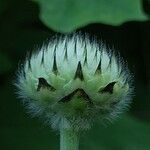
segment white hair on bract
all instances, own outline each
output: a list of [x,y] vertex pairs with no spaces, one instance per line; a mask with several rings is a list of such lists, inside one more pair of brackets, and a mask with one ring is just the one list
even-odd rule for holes
[[127,107],[131,101],[133,93],[132,77],[128,69],[127,65],[120,56],[117,56],[114,51],[106,48],[105,44],[102,43],[95,40],[89,40],[88,36],[75,34],[71,36],[58,37],[54,40],[50,40],[48,44],[44,44],[38,51],[31,54],[31,56],[26,58],[25,62],[19,70],[18,69],[17,78],[15,84],[17,88],[19,97],[22,98],[25,105],[28,109],[32,116],[37,116],[41,118],[55,129],[59,129],[61,119],[63,118],[66,122],[64,128],[67,128],[72,125],[77,130],[82,130],[90,128],[94,120],[112,120]]

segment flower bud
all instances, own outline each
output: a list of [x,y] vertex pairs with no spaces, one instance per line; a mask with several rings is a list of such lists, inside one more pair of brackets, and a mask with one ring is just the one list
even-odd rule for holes
[[126,65],[120,57],[115,55],[115,51],[108,50],[104,44],[89,40],[88,37],[74,35],[71,37],[67,36],[49,42],[49,44],[42,46],[38,52],[32,54],[31,57],[27,57],[23,67],[19,68],[16,85],[18,89],[18,94],[23,100],[30,113],[34,116],[38,116],[50,124],[55,128],[59,128],[61,118],[67,121],[65,128],[72,126],[77,130],[90,128],[91,124],[95,120],[113,119],[114,118],[127,107],[131,99],[133,90],[132,85],[132,78]]

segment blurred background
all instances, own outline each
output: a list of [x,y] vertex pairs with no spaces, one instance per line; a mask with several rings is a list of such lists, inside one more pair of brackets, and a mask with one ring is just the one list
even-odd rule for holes
[[128,63],[131,71],[134,75],[135,85],[135,95],[129,111],[123,115],[111,125],[103,126],[98,123],[95,124],[91,130],[86,133],[86,136],[83,135],[80,140],[80,149],[85,150],[150,150],[150,0],[116,0],[114,1],[108,0],[36,0],[32,1],[26,0],[0,0],[0,150],[59,150],[59,134],[55,132],[50,128],[43,125],[38,119],[32,118],[27,114],[20,100],[16,98],[14,86],[12,84],[15,79],[15,73],[18,67],[18,64],[24,59],[27,52],[33,50],[36,46],[41,44],[55,35],[64,34],[68,34],[76,31],[85,32],[92,36],[93,35],[118,51]]

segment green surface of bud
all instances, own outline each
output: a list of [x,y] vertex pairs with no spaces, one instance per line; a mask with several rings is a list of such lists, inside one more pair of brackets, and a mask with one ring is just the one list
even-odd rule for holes
[[54,128],[58,129],[60,125],[60,120],[63,118],[66,122],[64,128],[69,128],[69,126],[73,126],[77,130],[90,128],[91,125],[94,120],[102,120],[106,119],[110,120],[114,118],[128,106],[132,97],[132,78],[126,65],[120,57],[115,55],[115,51],[108,50],[104,44],[96,42],[95,40],[91,41],[85,36],[72,35],[74,36],[66,36],[63,38],[58,38],[41,47],[37,52],[32,54],[31,57],[27,57],[25,62],[21,68],[19,69],[16,83],[15,83],[18,89],[18,95],[22,98],[24,103],[32,115],[40,117]]

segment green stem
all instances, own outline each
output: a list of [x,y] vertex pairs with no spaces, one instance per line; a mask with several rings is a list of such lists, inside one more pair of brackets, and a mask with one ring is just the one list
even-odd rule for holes
[[67,128],[63,128],[65,127],[65,123],[66,123],[63,118],[61,122],[60,137],[60,150],[78,150],[79,148],[79,134],[70,127],[69,129]]

